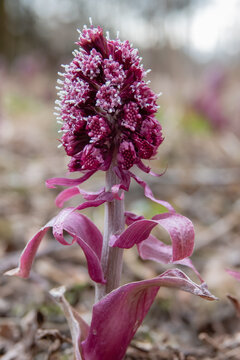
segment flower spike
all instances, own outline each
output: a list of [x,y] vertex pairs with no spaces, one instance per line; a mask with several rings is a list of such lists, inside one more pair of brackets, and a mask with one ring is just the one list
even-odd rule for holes
[[68,166],[71,172],[80,171],[108,170],[112,159],[113,154],[117,153],[117,166],[122,169],[128,170],[135,164],[140,164],[142,159],[150,159],[155,155],[159,146],[163,140],[161,126],[155,117],[158,107],[156,102],[158,97],[152,91],[143,79],[148,72],[144,70],[137,50],[132,48],[128,41],[112,40],[104,37],[103,30],[99,27],[95,28],[93,26],[84,28],[77,43],[81,51],[75,51],[73,60],[65,69],[62,80],[58,81],[62,87],[59,92],[58,108],[61,113],[56,116],[63,122],[61,129],[63,134],[60,140],[67,154],[71,159]]

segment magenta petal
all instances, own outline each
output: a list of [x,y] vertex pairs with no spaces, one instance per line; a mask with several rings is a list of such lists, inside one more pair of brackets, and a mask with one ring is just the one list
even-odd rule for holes
[[153,194],[152,191],[145,181],[144,181],[137,176],[131,172],[129,171],[130,176],[142,187],[143,187],[145,196],[151,200],[163,206],[168,210],[171,212],[175,212],[175,210],[168,202],[161,200],[156,199]]
[[64,202],[68,200],[74,196],[79,194],[83,196],[84,199],[89,200],[83,203],[82,203],[75,208],[75,210],[82,210],[91,207],[97,207],[103,204],[108,201],[109,202],[113,201],[115,199],[122,200],[124,194],[119,195],[118,192],[119,189],[114,188],[112,192],[106,192],[104,188],[103,188],[97,192],[88,192],[81,189],[77,186],[76,187],[72,187],[64,190],[56,197],[56,204],[58,207],[62,207],[64,203]]
[[28,243],[22,253],[20,260],[19,267],[11,270],[5,273],[5,275],[14,276],[12,275],[17,276],[23,278],[28,278],[34,258],[42,239],[46,233],[49,228],[50,227],[47,227],[42,230],[39,231]]
[[188,258],[173,262],[172,259],[172,246],[168,245],[165,244],[156,238],[152,235],[151,234],[148,238],[137,245],[139,254],[142,259],[147,260],[152,260],[160,263],[167,264],[171,263],[183,265],[188,267],[192,269],[196,274],[202,283],[204,281],[190,259]]
[[128,226],[129,225],[136,221],[144,219],[144,216],[140,215],[137,215],[133,213],[129,212],[126,212],[124,213],[125,217],[125,222]]
[[170,214],[160,214],[153,217],[153,220],[156,220],[169,234],[171,238],[172,242],[172,261],[176,261],[181,260],[192,255],[193,250],[194,246],[194,236],[195,238],[194,228],[192,222],[186,217],[176,213],[174,214]]
[[84,359],[93,360],[122,360],[129,344],[135,333],[142,322],[154,300],[161,285],[162,286],[177,288],[212,301],[216,299],[208,290],[205,284],[198,285],[193,282],[180,270],[175,269],[167,271],[163,274],[152,279],[131,283],[123,286],[113,291],[107,295],[93,307],[93,315],[91,324],[89,334],[86,340],[82,342],[82,351]]
[[141,242],[142,241],[147,239],[150,234],[150,233],[154,227],[158,225],[158,223],[157,222],[152,220],[143,219],[137,221],[133,223],[124,231],[119,235],[113,235],[110,239],[109,245],[113,247],[125,248],[128,249]]
[[165,213],[154,216],[152,220],[143,219],[137,220],[130,225],[121,235],[117,236],[115,235],[111,237],[110,242],[110,246],[124,248],[130,248],[136,244],[139,244],[140,242],[145,240],[149,237],[150,233],[155,226],[160,225],[168,232],[172,241],[172,262],[174,261],[181,260],[192,255],[194,243],[194,229],[191,221],[185,217],[181,215],[174,213]]
[[66,241],[63,236],[63,230],[67,231],[80,246],[85,254],[88,265],[88,269],[91,279],[96,282],[105,283],[104,279],[101,266],[102,237],[101,233],[95,225],[85,216],[74,211],[70,208],[61,211],[61,218],[54,225],[53,229],[53,233],[56,239],[64,245],[70,245]]
[[[92,196],[92,199],[77,206],[75,210],[82,210],[86,208],[93,207],[97,207],[101,205],[106,202],[110,202],[114,200],[115,199],[121,200],[123,196],[119,196],[115,191],[113,192],[107,192],[104,190],[100,192],[93,198]],[[86,198],[88,197],[84,195],[85,199]],[[89,196],[88,198],[90,198]]]
[[57,207],[61,208],[65,202],[76,195],[78,195],[80,192],[78,186],[73,187],[69,188],[68,188],[59,193],[55,200],[55,202]]
[[62,186],[71,186],[78,185],[84,182],[92,176],[96,171],[97,170],[92,170],[90,171],[89,171],[81,177],[77,179],[61,178],[51,178],[46,181],[46,186],[49,188],[54,188],[57,186],[55,185]]
[[[96,282],[105,283],[101,265],[102,235],[96,226],[85,216],[74,211],[74,208],[66,208],[60,212],[57,216],[50,221],[30,240],[23,251],[22,255],[21,255],[19,267],[6,273],[8,275],[15,275],[26,278],[29,274],[36,252],[45,233],[51,226],[53,229],[53,234],[57,241],[58,241],[63,245],[70,245],[75,242],[79,244],[85,254],[87,261],[89,274],[92,280]],[[70,242],[66,240],[63,235],[63,231],[65,231],[73,238]]]
[[86,216],[82,214],[80,214],[76,212],[72,212],[70,217],[69,215],[65,224],[64,222],[63,230],[67,231],[68,233],[74,237],[79,238],[86,239],[86,242],[96,254],[99,259],[101,258],[102,244],[102,235],[101,233],[93,222]]
[[81,210],[91,207],[97,207],[105,203],[108,200],[95,200],[91,201],[88,201],[83,203],[76,207],[76,210]]
[[[79,194],[82,195],[85,200],[93,200],[100,199],[105,196],[112,199],[113,197],[109,192],[105,192],[105,188],[101,188],[99,191],[95,192],[89,192],[81,189],[77,186],[75,186],[64,190],[61,192],[59,194],[56,198],[55,202],[58,207],[62,207],[64,203],[64,202],[68,200],[74,196]],[[115,194],[115,197],[117,197],[117,194]]]
[[113,191],[105,191],[105,188],[101,188],[99,191],[95,192],[89,192],[79,189],[80,192],[84,199],[89,200],[100,200],[113,201],[113,199],[123,200],[122,199],[117,190],[113,187]]
[[240,271],[230,270],[232,269],[226,269],[226,270],[228,273],[230,275],[239,281],[240,281]]
[[137,245],[139,254],[142,259],[145,260],[151,260],[162,263],[167,264],[171,263],[172,261],[172,246],[168,245],[165,244],[156,238],[152,235],[151,234],[148,238]]
[[110,196],[111,198],[111,194],[108,193],[110,192],[106,192],[105,189],[106,188],[101,188],[99,191],[95,192],[90,192],[80,189],[79,189],[81,194],[85,200],[93,200],[101,198],[103,196]]
[[159,177],[165,174],[167,169],[166,167],[165,170],[161,173],[159,173],[159,174],[152,171],[153,170],[149,171],[149,174],[155,177]]

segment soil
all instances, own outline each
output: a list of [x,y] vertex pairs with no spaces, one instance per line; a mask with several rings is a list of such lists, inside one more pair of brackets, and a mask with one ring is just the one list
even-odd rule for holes
[[[240,284],[226,272],[226,268],[236,269],[240,267],[239,219],[240,211],[240,140],[231,126],[221,132],[208,126],[201,131],[188,126],[192,120],[186,102],[174,99],[174,107],[163,98],[164,109],[172,109],[159,114],[164,129],[165,139],[159,150],[158,158],[151,163],[153,170],[160,172],[167,167],[165,174],[159,178],[144,175],[156,196],[169,202],[182,214],[189,217],[194,222],[196,233],[195,249],[192,260],[218,301],[209,302],[186,293],[162,288],[143,324],[139,329],[127,351],[126,360],[210,360],[240,360],[240,320],[239,316]],[[31,81],[15,76],[6,75],[1,85],[0,164],[1,207],[0,212],[0,270],[1,274],[17,265],[20,253],[29,238],[58,211],[53,201],[60,189],[48,190],[43,183],[48,177],[65,176],[67,161],[63,150],[57,148],[57,128],[52,111],[55,94],[55,80],[48,76],[37,75]],[[94,297],[94,287],[88,276],[82,251],[75,246],[66,248],[56,243],[48,233],[39,251],[29,280],[0,276],[0,360],[7,360],[51,360],[74,359],[69,330],[62,312],[49,295],[49,290],[60,285],[66,285],[68,301],[89,321]],[[154,263],[141,261],[133,248],[125,252],[122,283],[149,278],[159,274],[169,267]],[[140,210],[149,218],[158,212],[158,206],[145,199],[142,190],[134,183],[126,197],[126,207],[129,211]],[[104,207],[84,211],[102,230]],[[94,191],[104,182],[104,174],[98,174],[81,187]],[[197,283],[196,275],[185,268],[186,273]],[[74,205],[80,198],[69,203]],[[24,90],[20,85],[25,80]]]

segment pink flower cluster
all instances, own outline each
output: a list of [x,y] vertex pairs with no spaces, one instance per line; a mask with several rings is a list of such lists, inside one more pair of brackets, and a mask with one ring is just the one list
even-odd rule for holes
[[156,101],[158,96],[154,94],[147,84],[143,79],[147,72],[143,68],[137,50],[132,48],[128,41],[110,40],[103,36],[103,30],[99,27],[92,27],[83,29],[78,42],[80,49],[74,51],[74,57],[71,63],[65,67],[65,73],[60,75],[65,79],[57,81],[63,86],[59,88],[59,98],[57,102],[58,118],[62,124],[61,130],[63,134],[60,140],[71,159],[69,165],[69,171],[96,170],[108,170],[114,155],[118,167],[124,170],[130,169],[134,164],[141,166],[141,159],[150,159],[155,155],[159,146],[163,141],[161,126],[154,116],[158,108]]

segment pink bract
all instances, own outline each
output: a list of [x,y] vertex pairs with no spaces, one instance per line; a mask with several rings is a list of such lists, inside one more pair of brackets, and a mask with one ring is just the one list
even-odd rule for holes
[[173,248],[171,245],[167,245],[152,235],[151,234],[148,238],[137,245],[139,256],[144,260],[152,260],[159,263],[166,264],[170,264],[172,263],[186,266],[192,269],[198,277],[200,279],[201,283],[204,283],[204,281],[192,262],[190,258],[187,257],[183,259],[179,260],[173,261]]
[[187,218],[174,212],[170,212],[168,213],[158,214],[149,220],[142,217],[136,217],[134,221],[132,220],[134,215],[131,214],[127,216],[127,223],[130,224],[128,228],[118,236],[114,235],[111,237],[110,246],[124,248],[128,249],[132,247],[136,244],[139,244],[148,238],[153,228],[159,225],[167,231],[172,241],[172,255],[171,262],[181,260],[192,255],[194,243],[194,230],[192,222]]
[[129,283],[118,288],[105,296],[105,297],[93,306],[92,320],[89,328],[77,312],[72,310],[71,306],[65,301],[60,289],[55,292],[61,295],[54,295],[55,298],[58,297],[57,301],[61,304],[69,324],[75,344],[75,355],[77,360],[122,360],[129,344],[132,338],[141,324],[153,302],[161,286],[174,288],[182,290],[211,301],[216,299],[209,291],[206,284],[197,285],[192,281],[181,271],[177,269],[171,269],[152,279]]
[[239,281],[240,281],[240,271],[239,271],[228,269],[225,270],[228,272],[229,276],[230,275]]
[[181,271],[177,269],[171,269],[152,279],[135,282],[124,285],[113,291],[104,298],[93,307],[93,314],[89,332],[86,340],[81,343],[83,359],[90,360],[122,360],[129,344],[132,338],[141,324],[153,302],[161,286],[176,288],[193,294],[209,300],[213,300],[217,299],[207,290],[206,284],[198,285],[193,282]]
[[[67,208],[62,210],[59,214],[47,223],[27,244],[21,256],[18,268],[9,271],[5,275],[15,275],[26,279],[29,275],[34,258],[42,239],[49,228],[52,228],[53,234],[57,241],[58,241],[63,245],[71,245],[76,242],[82,249],[86,257],[90,277],[93,281],[103,283],[105,282],[100,261],[102,248],[102,237],[101,233],[91,220],[90,220],[85,216],[74,211],[74,208]],[[73,238],[70,241],[65,239],[62,232],[65,231]]]

